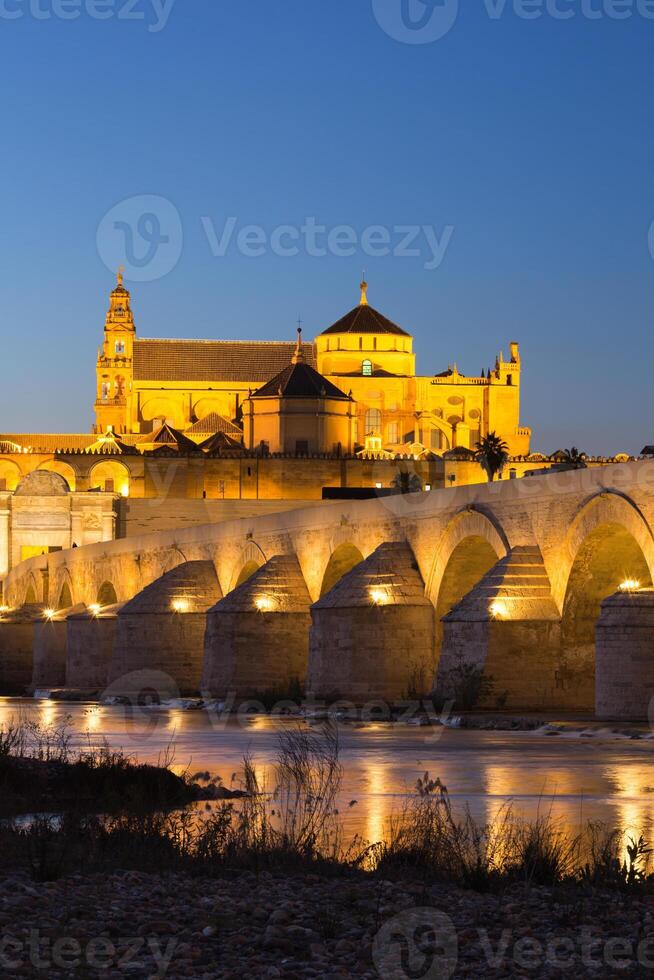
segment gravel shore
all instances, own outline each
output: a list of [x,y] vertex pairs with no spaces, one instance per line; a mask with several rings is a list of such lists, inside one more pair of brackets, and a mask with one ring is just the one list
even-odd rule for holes
[[356,876],[240,874],[218,880],[122,872],[107,875],[75,876],[39,885],[23,874],[9,874],[0,879],[0,977],[37,976],[52,978],[86,977],[253,978],[329,978],[477,977],[654,976],[654,896],[632,897],[614,893],[516,886],[501,895],[483,895],[446,886],[389,882]]

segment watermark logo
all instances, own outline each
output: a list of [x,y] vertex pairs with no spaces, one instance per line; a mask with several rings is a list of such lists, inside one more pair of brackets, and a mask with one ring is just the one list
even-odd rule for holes
[[162,278],[174,269],[180,259],[183,243],[183,232],[181,218],[177,208],[166,198],[155,195],[138,195],[123,200],[109,210],[99,224],[96,237],[97,250],[102,261],[112,272],[121,265],[125,267],[126,279],[138,282],[148,282]]
[[165,28],[170,17],[175,0],[0,0],[0,20],[18,20],[26,17],[39,21],[61,20],[66,21],[73,21],[83,17],[93,20],[103,21],[112,19],[121,21],[138,22],[145,24],[149,33],[158,33]]
[[449,916],[433,908],[409,909],[386,921],[374,938],[372,951],[373,961],[382,980],[449,980],[456,968],[458,957],[458,939],[454,923]]
[[389,226],[378,224],[359,229],[347,224],[328,226],[319,222],[315,216],[307,216],[301,224],[285,224],[269,229],[253,224],[240,225],[236,216],[229,216],[221,226],[214,222],[210,216],[201,216],[201,223],[213,258],[223,258],[232,250],[247,258],[259,258],[269,254],[284,258],[292,258],[301,255],[318,258],[332,256],[339,258],[349,258],[358,254],[373,258],[387,257],[421,259],[426,270],[433,271],[441,266],[454,232],[454,226],[446,225],[440,233],[433,225],[406,224]]
[[430,44],[443,38],[454,26],[457,19],[459,8],[459,0],[372,0],[373,13],[382,30],[393,39],[408,44]]

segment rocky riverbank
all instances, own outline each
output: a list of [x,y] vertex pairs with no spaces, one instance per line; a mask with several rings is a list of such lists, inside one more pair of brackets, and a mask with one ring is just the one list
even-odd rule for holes
[[514,886],[497,895],[408,881],[397,883],[366,875],[285,875],[241,873],[215,880],[187,876],[117,872],[109,875],[75,876],[37,885],[20,872],[0,877],[0,974],[4,977],[153,977],[241,980],[252,978],[331,978],[476,977],[651,976],[654,971],[654,896],[632,896],[596,890]]

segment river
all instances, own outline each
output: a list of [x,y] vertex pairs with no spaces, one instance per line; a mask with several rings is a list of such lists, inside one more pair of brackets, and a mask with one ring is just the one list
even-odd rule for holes
[[[444,782],[457,810],[468,806],[477,821],[488,822],[507,803],[526,818],[551,812],[573,833],[593,819],[654,839],[654,738],[629,739],[606,730],[590,733],[500,732],[371,723],[358,726],[343,723],[339,727],[340,757],[344,772],[339,808],[346,836],[358,834],[368,841],[382,840],[389,815],[414,793],[416,780],[426,772]],[[0,698],[0,728],[18,716],[46,726],[70,724],[76,744],[103,742],[142,761],[155,762],[173,753],[173,769],[202,771],[221,776],[226,786],[237,785],[244,754],[251,755],[259,776],[271,788],[280,728],[302,722],[258,716],[221,722],[209,712],[162,707],[137,710],[136,715],[124,707],[22,699]]]

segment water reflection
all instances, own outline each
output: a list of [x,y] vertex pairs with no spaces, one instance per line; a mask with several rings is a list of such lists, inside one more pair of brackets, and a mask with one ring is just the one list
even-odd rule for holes
[[[356,834],[371,842],[384,837],[390,813],[398,810],[415,791],[416,780],[426,772],[439,777],[448,788],[456,813],[467,807],[478,822],[492,821],[508,804],[527,819],[551,813],[574,835],[591,819],[623,828],[633,835],[654,839],[654,742],[617,740],[605,735],[598,738],[551,738],[538,733],[496,733],[445,729],[436,742],[430,729],[372,724],[340,727],[340,757],[344,775],[338,806],[346,837]],[[0,726],[20,717],[56,727],[70,716],[78,745],[106,743],[110,749],[121,749],[138,760],[155,763],[172,755],[175,771],[207,772],[221,776],[226,787],[232,785],[232,773],[241,774],[243,756],[249,755],[262,786],[274,790],[274,767],[280,729],[298,721],[257,717],[226,723],[202,711],[104,706],[0,698]]]

